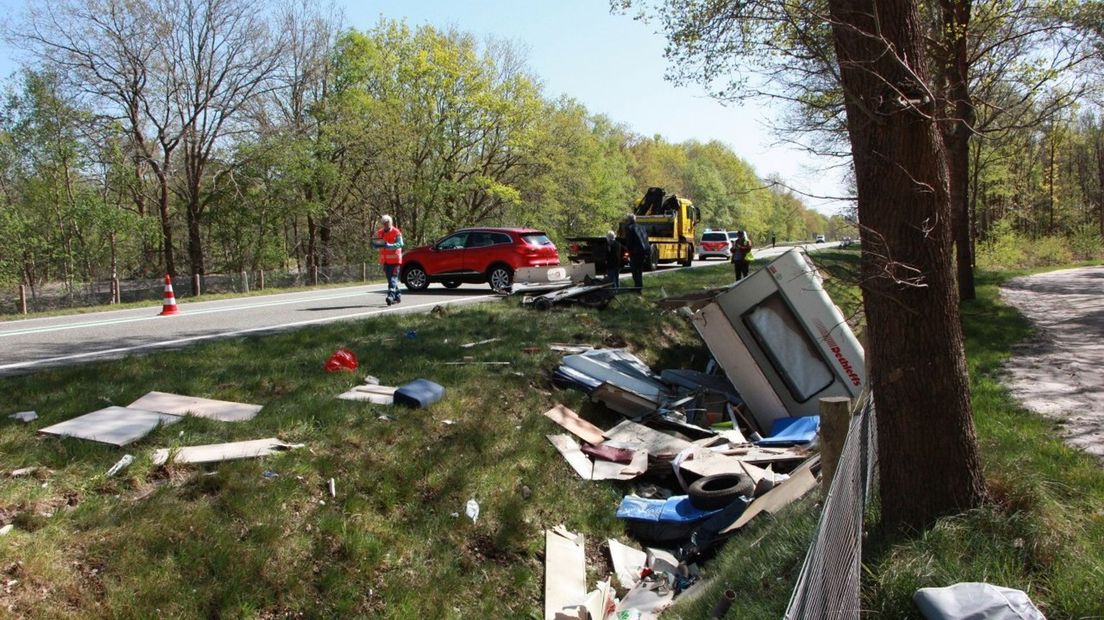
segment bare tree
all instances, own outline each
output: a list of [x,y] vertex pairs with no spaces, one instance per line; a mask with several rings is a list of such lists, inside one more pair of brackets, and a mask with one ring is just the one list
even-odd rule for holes
[[173,26],[160,49],[163,55],[171,97],[167,102],[181,131],[183,180],[175,187],[183,202],[188,231],[188,253],[192,276],[203,275],[205,270],[201,224],[210,196],[204,196],[204,181],[215,149],[236,132],[245,130],[236,123],[251,100],[273,86],[272,76],[279,61],[283,39],[270,36],[267,22],[260,16],[262,6],[258,0],[160,0],[159,11],[172,21]]
[[156,203],[161,226],[164,271],[175,275],[175,263],[170,203],[170,172],[175,151],[182,137],[182,129],[170,113],[170,104],[175,98],[174,86],[166,78],[167,68],[159,51],[161,43],[172,29],[172,24],[146,3],[117,0],[48,0],[42,3],[30,5],[25,22],[14,35],[16,42],[35,54],[40,61],[57,69],[59,74],[67,76],[71,86],[88,99],[89,104],[101,114],[120,120],[129,132],[134,164],[134,181],[131,192],[136,209],[141,216],[147,212],[143,178],[148,168],[156,178]]

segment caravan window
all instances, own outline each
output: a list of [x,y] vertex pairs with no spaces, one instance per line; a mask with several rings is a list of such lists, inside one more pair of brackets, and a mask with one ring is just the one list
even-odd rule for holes
[[795,401],[804,403],[834,382],[832,371],[818,353],[815,344],[779,293],[774,293],[744,314],[743,321],[767,355],[776,371],[785,383]]

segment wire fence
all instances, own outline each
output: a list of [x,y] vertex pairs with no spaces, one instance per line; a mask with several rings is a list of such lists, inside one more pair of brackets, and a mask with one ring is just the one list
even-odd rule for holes
[[858,619],[861,615],[861,567],[863,516],[871,497],[872,481],[876,473],[876,454],[875,410],[872,397],[868,394],[857,406],[858,413],[851,418],[847,436],[816,530],[814,540],[809,549],[785,615],[785,619]]
[[[162,299],[164,290],[163,278],[140,278],[121,280],[102,280],[78,283],[48,283],[35,286],[20,286],[0,290],[0,314],[17,314]],[[262,289],[299,287],[378,280],[384,279],[381,265],[374,263],[355,264],[324,267],[312,270],[268,270],[246,271],[228,274],[207,274],[196,278],[181,274],[173,280],[174,296],[182,298],[225,293],[245,293]]]

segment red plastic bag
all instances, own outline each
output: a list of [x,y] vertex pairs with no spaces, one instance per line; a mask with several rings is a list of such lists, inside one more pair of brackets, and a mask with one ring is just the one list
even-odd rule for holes
[[354,353],[350,350],[345,348],[341,348],[331,355],[324,365],[325,370],[328,372],[353,371],[357,369],[358,365],[357,359]]

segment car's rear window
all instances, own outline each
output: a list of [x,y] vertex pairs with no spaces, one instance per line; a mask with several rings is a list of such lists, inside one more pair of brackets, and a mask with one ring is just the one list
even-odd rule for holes
[[542,246],[553,245],[553,243],[549,237],[543,232],[539,232],[535,233],[527,233],[521,235],[522,239],[529,245]]
[[728,239],[725,233],[705,233],[702,238],[703,241],[727,241]]

